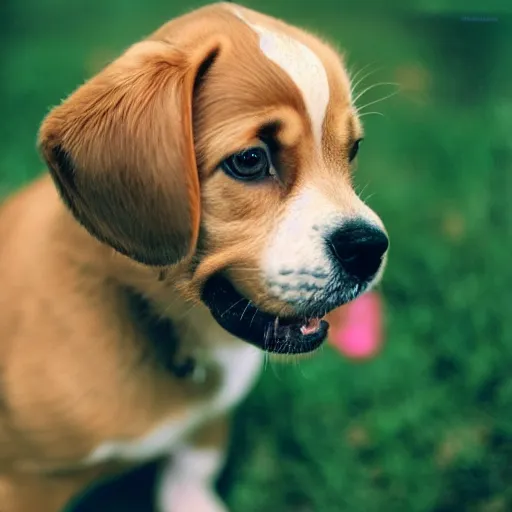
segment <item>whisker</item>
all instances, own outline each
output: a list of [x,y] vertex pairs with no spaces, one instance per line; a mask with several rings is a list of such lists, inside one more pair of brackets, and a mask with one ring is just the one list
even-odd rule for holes
[[311,378],[307,376],[306,372],[304,370],[304,366],[301,364],[302,360],[303,359],[297,358],[296,359],[296,365],[295,365],[299,370],[302,377],[303,378],[306,380],[312,380]]
[[264,356],[263,369],[264,373],[267,369],[269,365],[269,358],[270,360],[269,353],[265,351],[264,352]]
[[266,350],[268,348],[269,342],[270,332],[271,328],[270,327],[264,330],[264,336],[263,345]]
[[367,115],[373,115],[371,114],[379,115],[383,117],[385,117],[383,113],[375,111],[371,111],[373,112],[367,112],[360,114],[359,115],[360,118]]
[[255,311],[251,320],[249,327],[251,327],[256,315],[257,315],[258,311],[257,307],[256,309],[255,307]]
[[178,320],[182,320],[183,319],[191,313],[197,306],[196,304],[192,304],[189,309],[182,313],[178,318]]
[[[354,82],[357,78],[362,73],[375,64],[377,64],[377,62],[371,62],[363,66],[358,70],[353,73],[350,70],[348,74],[351,82]],[[371,73],[375,71],[370,71]]]
[[[281,368],[282,365],[280,360],[269,358],[270,364],[272,368],[273,373],[279,380],[283,380],[282,379],[278,372],[276,367],[278,366]],[[283,342],[275,349],[275,353],[279,355],[287,351],[286,350],[288,345],[287,341],[289,338],[289,333],[287,333]],[[282,306],[275,317],[277,318],[281,317],[282,313],[286,308],[286,306]]]
[[248,301],[248,303],[244,309],[241,315],[240,320],[241,322],[242,320],[244,315],[249,307],[252,303],[251,301]]
[[[290,335],[288,332],[285,338],[284,345],[284,346],[287,353],[291,352],[288,350],[292,345],[290,341]],[[289,361],[289,358],[288,359]]]
[[[367,87],[353,99],[353,104],[355,105],[360,98],[364,95],[371,90],[375,89],[374,88],[388,85],[393,86],[399,87],[399,83],[389,82],[380,82],[371,85]],[[359,110],[358,106],[357,109]]]
[[[276,367],[278,365],[274,363],[277,363],[276,359],[271,357],[271,353],[268,356],[268,362],[273,374],[278,380],[282,380]],[[280,354],[279,353],[280,349],[276,348],[274,353]]]
[[351,81],[355,80],[356,77],[362,72],[370,66],[374,64],[372,63],[367,63],[359,69],[355,71],[355,64],[354,66],[350,65],[347,64],[347,73]]
[[366,189],[367,189],[370,184],[369,182],[365,184],[360,191],[356,191],[358,196],[362,196],[362,195]]
[[362,199],[363,202],[366,203],[372,198],[376,195],[376,192],[372,192],[374,193],[369,194],[366,198]]
[[[169,311],[180,299],[181,298],[177,296],[173,296],[166,305],[166,306],[162,311],[161,316],[166,316]],[[194,304],[193,307],[195,306]]]
[[358,107],[357,110],[359,112],[363,109],[375,104],[386,100],[398,94],[399,91],[397,90],[381,98],[370,102],[361,107]]
[[351,94],[354,94],[358,86],[365,80],[377,72],[383,69],[381,67],[373,70],[367,73],[351,86]]
[[222,317],[227,313],[233,308],[245,299],[241,298],[226,309],[220,316]]

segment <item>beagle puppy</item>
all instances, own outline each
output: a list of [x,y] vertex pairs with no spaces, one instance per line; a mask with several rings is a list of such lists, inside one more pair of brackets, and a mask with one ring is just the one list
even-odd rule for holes
[[326,314],[367,290],[381,277],[389,243],[381,219],[358,198],[351,185],[351,166],[363,134],[351,96],[349,78],[339,55],[327,44],[311,34],[270,17],[228,2],[211,5],[174,19],[126,51],[49,113],[40,129],[39,146],[50,172],[3,203],[0,213],[0,505],[1,512],[57,512],[94,481],[152,459],[171,455],[160,476],[156,499],[161,512],[215,512],[227,510],[214,493],[213,484],[223,462],[230,412],[245,396],[259,375],[264,353],[299,354],[315,351],[327,336]]

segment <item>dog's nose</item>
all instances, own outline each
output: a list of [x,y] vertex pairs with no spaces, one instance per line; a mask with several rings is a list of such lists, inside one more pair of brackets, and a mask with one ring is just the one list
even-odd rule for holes
[[384,255],[388,248],[389,243],[388,238],[382,230],[375,226],[365,221],[359,220],[354,220],[335,230],[328,238],[328,243],[334,258],[344,271],[362,281],[372,278],[377,272],[381,264]]

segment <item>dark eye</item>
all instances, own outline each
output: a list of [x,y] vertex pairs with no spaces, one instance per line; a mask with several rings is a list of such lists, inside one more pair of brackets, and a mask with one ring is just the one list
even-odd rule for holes
[[353,144],[350,149],[349,156],[349,162],[352,162],[356,157],[358,153],[360,145],[363,139],[357,139]]
[[220,165],[226,173],[239,180],[258,180],[270,175],[270,162],[266,150],[260,147],[252,147],[229,157]]

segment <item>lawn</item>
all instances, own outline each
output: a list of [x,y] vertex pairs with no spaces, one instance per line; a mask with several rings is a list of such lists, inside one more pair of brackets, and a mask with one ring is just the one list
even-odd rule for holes
[[[288,366],[270,365],[248,400],[238,411],[229,464],[218,486],[234,512],[383,512],[504,512],[512,509],[512,329],[508,317],[512,303],[512,205],[512,95],[510,85],[512,78],[512,7],[508,0],[495,1],[492,10],[455,1],[397,0],[385,3],[317,0],[252,0],[245,3],[321,33],[346,52],[349,69],[369,74],[357,89],[383,82],[400,83],[398,94],[367,109],[384,115],[365,115],[366,138],[355,178],[364,198],[378,211],[388,227],[392,244],[388,269],[381,288],[386,308],[386,341],[383,353],[371,362],[353,364],[326,347],[315,358]],[[0,107],[0,194],[7,194],[43,171],[34,146],[38,125],[47,110],[118,52],[174,15],[199,4],[182,0],[73,0],[2,0],[0,7]],[[96,492],[76,508],[76,512],[149,512],[149,492],[154,466]],[[372,88],[360,100],[360,105],[383,98],[397,89],[390,84]]]

